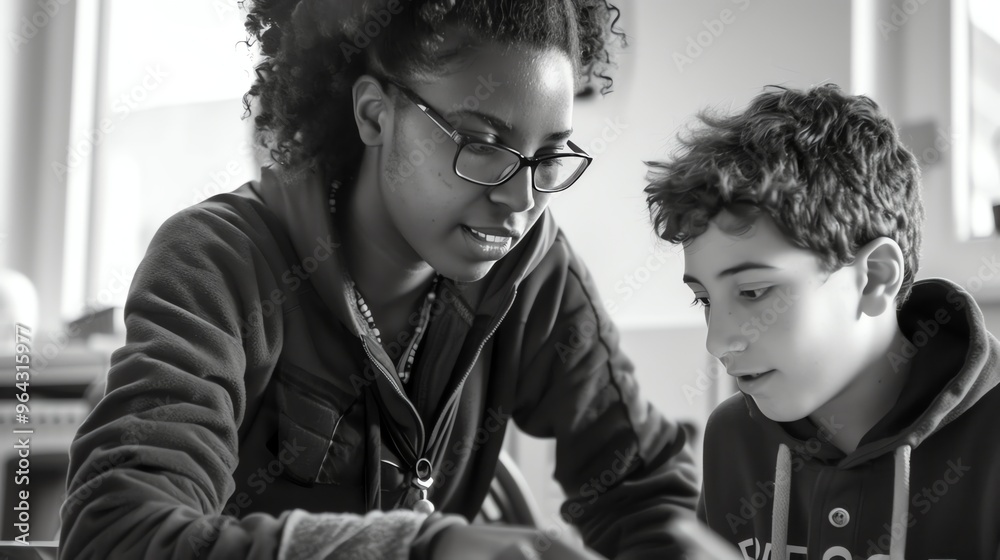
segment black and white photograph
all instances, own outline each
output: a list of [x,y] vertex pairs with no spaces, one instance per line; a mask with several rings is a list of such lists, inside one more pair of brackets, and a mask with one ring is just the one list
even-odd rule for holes
[[0,9],[0,302],[0,560],[1000,560],[1000,235],[1000,1],[990,0],[2,0]]

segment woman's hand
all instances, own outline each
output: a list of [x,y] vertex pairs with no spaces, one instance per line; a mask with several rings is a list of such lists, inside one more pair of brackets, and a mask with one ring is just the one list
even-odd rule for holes
[[605,560],[603,556],[575,544],[559,539],[555,539],[538,529],[521,527],[478,525],[452,527],[442,532],[435,543],[433,555],[434,560]]
[[735,547],[722,539],[708,528],[695,520],[687,519],[676,519],[666,529],[685,550],[685,557],[689,560],[743,560],[743,557]]

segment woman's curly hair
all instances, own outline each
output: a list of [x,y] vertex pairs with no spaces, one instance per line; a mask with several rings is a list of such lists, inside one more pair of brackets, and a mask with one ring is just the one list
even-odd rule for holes
[[686,243],[705,232],[711,220],[724,209],[736,216],[736,221],[720,225],[726,232],[740,234],[761,214],[769,216],[792,244],[814,252],[827,272],[852,263],[859,247],[881,236],[896,240],[905,258],[904,280],[897,301],[900,305],[908,297],[919,262],[923,212],[919,168],[914,155],[900,142],[895,126],[869,97],[845,95],[836,85],[827,84],[805,91],[779,88],[759,94],[741,114],[718,116],[703,112],[698,116],[704,126],[682,139],[680,151],[667,161],[651,162],[645,193],[656,233],[671,243]]
[[[319,161],[332,177],[346,178],[355,171],[363,149],[352,114],[352,88],[356,79],[363,74],[402,81],[439,74],[445,63],[471,51],[465,49],[486,40],[505,45],[523,44],[539,47],[556,47],[569,55],[576,68],[579,88],[595,80],[603,81],[602,93],[609,91],[613,82],[609,76],[615,44],[625,45],[625,35],[615,27],[620,14],[617,8],[603,0],[244,0],[249,44],[259,43],[262,57],[256,68],[257,79],[243,98],[247,116],[254,113],[257,142],[270,151],[271,158],[284,167]],[[460,30],[468,42],[446,53],[442,45],[445,31]]]

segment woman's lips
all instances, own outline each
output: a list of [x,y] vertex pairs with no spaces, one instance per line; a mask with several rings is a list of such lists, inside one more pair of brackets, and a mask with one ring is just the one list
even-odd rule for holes
[[490,261],[498,260],[507,254],[513,245],[515,237],[510,235],[498,235],[502,230],[483,231],[478,229],[467,226],[462,226],[463,233],[469,247],[473,253],[478,259]]

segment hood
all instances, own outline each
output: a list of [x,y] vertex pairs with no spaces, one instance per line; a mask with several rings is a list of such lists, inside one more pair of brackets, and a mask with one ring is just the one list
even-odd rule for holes
[[807,418],[795,422],[777,423],[766,418],[749,395],[744,395],[750,414],[777,440],[793,449],[800,449],[810,439],[816,438],[823,444],[818,453],[810,453],[810,458],[826,462],[837,462],[841,468],[850,468],[905,445],[915,448],[932,435],[967,411],[1000,382],[1000,344],[987,330],[982,313],[972,296],[960,286],[948,280],[935,278],[915,282],[910,297],[897,312],[900,330],[913,345],[908,350],[889,354],[894,363],[910,362],[909,378],[896,404],[861,440],[857,449],[847,456],[819,435],[823,432]]

